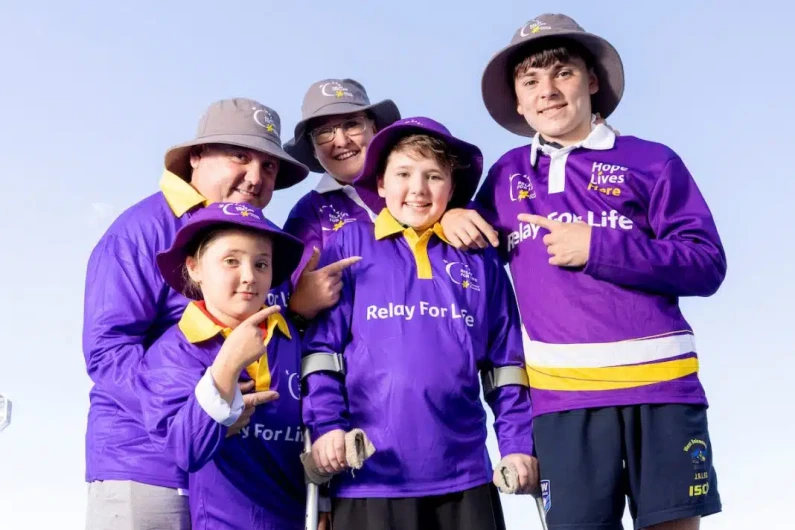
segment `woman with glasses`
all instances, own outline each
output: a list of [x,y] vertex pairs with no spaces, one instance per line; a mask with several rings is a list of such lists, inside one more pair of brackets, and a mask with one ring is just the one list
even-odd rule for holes
[[293,320],[300,329],[320,311],[336,304],[340,292],[342,271],[359,258],[351,258],[317,269],[320,253],[329,237],[348,223],[371,222],[384,206],[383,200],[374,193],[354,187],[352,183],[363,167],[367,147],[376,132],[401,118],[395,102],[385,100],[371,104],[365,88],[353,79],[325,79],[312,84],[304,97],[301,121],[296,125],[294,138],[285,144],[285,151],[315,172],[323,174],[316,188],[300,199],[290,213],[284,227],[285,231],[301,239],[305,245],[302,263],[292,278],[292,293],[289,306]]

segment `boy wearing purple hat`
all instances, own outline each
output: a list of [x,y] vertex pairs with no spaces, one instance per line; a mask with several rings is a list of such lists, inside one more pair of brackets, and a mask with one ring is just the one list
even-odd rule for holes
[[422,529],[488,530],[505,527],[486,448],[486,417],[480,398],[479,372],[484,373],[484,394],[495,415],[495,428],[504,463],[518,470],[521,491],[529,491],[536,482],[536,462],[532,455],[531,408],[522,351],[518,312],[507,276],[493,251],[458,252],[442,235],[438,221],[447,208],[464,206],[473,195],[483,169],[480,149],[452,136],[444,126],[427,118],[402,119],[374,135],[357,186],[378,193],[387,203],[373,223],[350,223],[339,231],[324,250],[321,265],[356,255],[363,259],[343,272],[340,300],[335,309],[321,312],[304,335],[304,420],[313,437],[313,461],[328,475],[344,470],[343,434],[353,428],[364,429],[377,450],[358,472],[337,475],[332,482],[332,526],[351,530]]
[[[160,182],[160,191],[123,212],[98,242],[89,259],[85,292],[83,346],[88,373],[93,382],[86,436],[86,479],[89,484],[87,529],[189,528],[189,519],[186,500],[187,476],[167,454],[154,448],[143,427],[139,402],[133,387],[136,371],[149,346],[179,319],[188,300],[166,284],[156,268],[155,255],[171,245],[178,229],[206,204],[220,202],[248,202],[260,209],[269,203],[274,189],[284,189],[304,180],[309,170],[287,154],[281,147],[279,115],[272,109],[251,99],[237,98],[213,102],[200,120],[196,138],[171,149],[165,155],[165,171]],[[247,420],[244,416],[233,432]]]
[[[157,264],[167,286],[193,300],[183,312],[178,324],[170,328],[147,350],[135,380],[145,426],[157,450],[172,457],[180,470],[189,473],[190,507],[192,530],[248,529],[253,530],[302,530],[305,495],[303,470],[299,457],[302,449],[299,378],[301,353],[299,334],[279,313],[279,306],[264,306],[271,286],[286,280],[299,263],[304,245],[268,221],[257,208],[237,203],[214,203],[196,213],[178,232],[171,248],[157,255]],[[245,412],[238,380],[253,381],[258,407]],[[250,421],[237,436],[230,436],[229,428],[245,413]]]
[[[476,209],[500,234],[500,252],[510,265],[525,330],[525,351],[534,406],[534,433],[549,528],[620,529],[626,495],[636,528],[698,529],[700,518],[721,511],[707,421],[707,398],[698,377],[699,366],[692,328],[679,311],[679,296],[708,296],[717,291],[726,273],[726,258],[712,215],[694,180],[677,154],[666,146],[630,136],[617,137],[607,126],[595,123],[593,113],[610,116],[624,92],[624,76],[621,58],[609,42],[586,31],[565,15],[542,15],[518,28],[509,46],[495,54],[483,72],[483,100],[492,117],[509,131],[532,138],[532,143],[509,151],[494,164],[476,198]],[[445,234],[459,240],[461,218],[478,214],[457,210],[444,219]]]

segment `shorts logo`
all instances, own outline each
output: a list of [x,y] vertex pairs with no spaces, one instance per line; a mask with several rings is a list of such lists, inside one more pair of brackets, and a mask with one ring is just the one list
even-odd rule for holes
[[543,504],[545,513],[550,511],[551,505],[551,480],[541,480],[540,484]]
[[511,201],[526,200],[532,199],[536,197],[533,186],[528,175],[516,173],[509,176],[510,196]]
[[697,497],[707,495],[709,490],[708,449],[707,444],[703,440],[697,439],[692,439],[684,446],[683,450],[688,456],[695,471],[693,481],[695,482],[689,486],[689,497]]
[[455,284],[459,285],[464,289],[480,292],[480,286],[478,280],[476,279],[469,266],[460,262],[448,262],[445,260],[446,265],[445,269],[449,277]]
[[322,218],[326,216],[331,227],[322,226],[322,231],[337,231],[342,228],[345,224],[356,221],[356,219],[350,218],[349,214],[336,210],[333,205],[325,205],[319,208],[319,212]]

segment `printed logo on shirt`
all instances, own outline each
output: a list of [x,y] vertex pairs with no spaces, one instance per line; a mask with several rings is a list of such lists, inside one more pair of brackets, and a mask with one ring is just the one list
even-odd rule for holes
[[283,308],[287,306],[289,301],[290,295],[287,291],[270,291],[267,296],[266,302],[268,306],[278,305]]
[[285,374],[287,377],[287,382],[288,390],[293,399],[300,400],[300,395],[301,391],[300,384],[300,378],[298,373],[291,373],[289,370],[285,370]]
[[[615,210],[610,210],[609,212],[603,211],[599,215],[592,211],[588,211],[584,217],[570,212],[554,212],[546,216],[550,219],[565,223],[582,222],[586,222],[589,226],[612,229],[631,230],[635,227],[632,220],[625,216],[621,215]],[[518,230],[509,233],[506,239],[507,243],[507,251],[511,252],[521,243],[527,240],[535,240],[539,234],[540,227],[532,223],[519,222]]]
[[511,201],[527,200],[535,198],[536,196],[534,189],[530,180],[530,177],[524,174],[515,173],[509,177],[510,193],[510,197]]
[[344,97],[348,97],[353,98],[353,94],[345,87],[341,84],[336,82],[331,82],[327,83],[324,83],[319,86],[322,95],[328,97],[333,97],[339,99]]
[[445,268],[446,272],[450,278],[455,284],[459,285],[464,289],[468,289],[479,292],[480,288],[479,282],[472,272],[470,267],[466,264],[459,262],[450,262],[443,260],[446,264]]
[[540,483],[543,504],[545,513],[549,512],[551,505],[551,480],[541,480]]
[[474,327],[475,321],[474,316],[470,314],[468,310],[461,308],[454,303],[449,306],[438,306],[425,301],[420,301],[418,305],[413,305],[397,304],[390,302],[385,306],[371,305],[366,307],[366,320],[384,320],[394,318],[400,318],[406,321],[411,321],[417,316],[421,318],[445,319],[460,320],[468,327]]
[[230,216],[239,216],[246,217],[250,216],[256,219],[261,219],[259,212],[256,210],[244,204],[233,204],[225,204],[221,209],[224,214]]
[[694,475],[693,482],[689,487],[689,497],[699,497],[707,494],[709,490],[708,451],[707,443],[702,440],[698,439],[692,439],[684,446],[683,450],[687,455],[694,469]]
[[296,442],[303,442],[303,435],[300,426],[289,426],[285,429],[277,429],[269,428],[265,424],[257,423],[253,423],[242,428],[239,434],[244,440],[250,437],[256,438],[260,438],[264,441],[269,442],[273,441]]
[[593,162],[592,171],[589,183],[586,190],[599,192],[609,196],[620,196],[622,193],[622,185],[626,182],[627,176],[628,168],[621,166],[597,162]]
[[318,208],[322,219],[326,218],[330,227],[322,226],[322,231],[337,231],[342,228],[345,224],[356,221],[356,219],[350,217],[348,213],[336,210],[333,205],[325,205]]

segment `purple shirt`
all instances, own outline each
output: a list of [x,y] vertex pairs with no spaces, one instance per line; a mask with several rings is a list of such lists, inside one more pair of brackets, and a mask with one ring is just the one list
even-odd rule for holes
[[[708,403],[698,377],[698,363],[692,330],[679,309],[679,296],[707,296],[716,292],[726,272],[726,259],[713,218],[694,181],[681,159],[669,147],[629,136],[616,137],[605,125],[597,126],[580,148],[557,150],[538,142],[509,151],[492,167],[476,198],[476,206],[501,234],[500,252],[510,265],[526,335],[525,350],[535,415],[579,408],[655,403]],[[542,240],[547,230],[516,219],[519,213],[533,213],[563,222],[581,221],[593,227],[588,264],[584,268],[572,269],[550,265],[548,252]]]
[[[200,312],[186,310],[181,322],[167,331],[150,347],[141,365],[137,382],[142,405],[144,422],[157,450],[172,457],[181,470],[189,473],[190,507],[193,530],[245,529],[256,530],[303,530],[305,503],[304,473],[299,459],[302,447],[299,374],[300,370],[301,346],[297,331],[278,315],[270,317],[271,337],[266,339],[267,354],[260,363],[267,362],[265,369],[270,376],[257,390],[276,390],[280,396],[278,400],[258,406],[249,423],[240,433],[226,438],[228,428],[215,420],[205,411],[196,395],[196,387],[217,355],[229,330],[215,325]],[[251,380],[250,370],[241,372],[241,380]]]
[[[187,488],[187,477],[166,454],[154,449],[141,422],[140,404],[134,390],[134,378],[147,348],[166,330],[178,321],[189,300],[171,289],[162,279],[155,261],[157,253],[170,247],[178,231],[206,201],[194,188],[174,174],[165,171],[160,183],[161,191],[141,201],[121,214],[104,234],[92,252],[87,267],[84,304],[83,349],[88,373],[94,384],[91,391],[86,437],[86,481],[105,480],[131,480],[164,487]],[[269,294],[269,304],[283,297],[278,291]]]
[[305,245],[304,254],[300,265],[292,277],[294,286],[313,252],[313,247],[323,250],[332,236],[349,223],[372,223],[376,216],[373,212],[381,210],[384,206],[383,200],[375,194],[351,185],[341,185],[328,174],[324,174],[315,189],[302,197],[290,212],[284,226],[286,232],[300,239]]
[[[384,209],[374,224],[352,223],[339,232],[324,251],[322,264],[360,255],[364,259],[344,271],[341,298],[336,307],[320,314],[305,335],[304,353],[343,353],[346,365],[345,379],[323,372],[307,376],[303,418],[315,438],[334,429],[363,428],[377,449],[361,470],[335,477],[331,490],[341,497],[415,497],[461,491],[490,482],[492,473],[486,448],[486,416],[480,397],[479,370],[497,366],[523,366],[518,312],[507,274],[494,252],[461,252],[440,239],[441,229],[438,225],[419,237],[412,229],[405,230]],[[501,454],[532,453],[531,408],[527,387],[505,386],[486,396],[495,416],[495,426]]]

